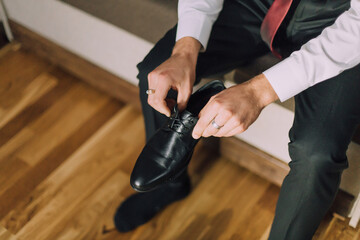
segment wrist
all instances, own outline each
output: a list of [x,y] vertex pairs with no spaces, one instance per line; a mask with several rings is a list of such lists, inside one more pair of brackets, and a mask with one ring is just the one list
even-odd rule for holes
[[178,56],[182,56],[190,58],[196,61],[197,58],[201,47],[201,43],[199,41],[192,37],[183,37],[176,42],[172,52],[172,56],[176,55]]
[[260,74],[249,81],[249,83],[253,91],[253,93],[259,105],[259,107],[263,108],[265,107],[271,103],[279,99],[276,93],[267,79],[264,74]]

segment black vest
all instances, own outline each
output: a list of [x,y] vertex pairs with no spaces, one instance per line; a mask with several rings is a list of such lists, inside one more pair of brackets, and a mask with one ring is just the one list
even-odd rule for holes
[[350,8],[350,0],[295,0],[294,7],[287,20],[286,25],[286,36],[294,43],[303,43],[319,35],[324,28],[329,26],[333,24],[338,16]]
[[293,0],[293,3],[278,32],[275,37],[274,44],[275,48],[280,52],[283,57],[287,57],[294,51],[299,49],[304,43],[317,36],[321,33],[323,29],[333,24],[337,18],[337,17],[350,8],[350,0]]

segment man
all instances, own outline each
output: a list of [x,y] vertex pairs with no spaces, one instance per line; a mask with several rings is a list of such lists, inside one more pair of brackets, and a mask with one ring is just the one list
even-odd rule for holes
[[[185,108],[193,87],[203,77],[228,71],[250,60],[269,52],[269,45],[277,56],[281,54],[284,59],[278,64],[246,82],[227,89],[214,96],[200,112],[198,122],[193,131],[193,138],[213,136],[218,137],[228,137],[245,131],[256,119],[264,107],[277,99],[283,101],[295,95],[295,119],[290,132],[289,152],[292,160],[289,164],[291,169],[282,185],[269,239],[311,239],[322,218],[330,206],[338,189],[342,171],[348,166],[346,151],[352,135],[360,119],[360,47],[360,0],[341,0],[337,1],[313,0],[293,1],[287,14],[276,33],[275,39],[265,43],[266,37],[262,26],[266,25],[264,19],[274,0],[178,0],[179,21],[177,25],[166,33],[138,66],[140,94],[145,121],[147,141],[171,113],[167,105],[167,98],[176,98],[180,111]],[[122,203],[115,216],[115,223],[119,231],[128,231],[148,221],[159,211],[171,203],[187,196],[190,191],[189,177],[186,172],[175,181],[150,192],[134,194]],[[144,92],[149,89],[154,89],[156,93],[148,95]],[[216,128],[211,123],[213,119],[220,128]],[[289,0],[275,0],[285,3]]]

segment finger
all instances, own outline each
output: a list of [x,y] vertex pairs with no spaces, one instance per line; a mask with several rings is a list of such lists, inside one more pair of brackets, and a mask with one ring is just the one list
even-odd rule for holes
[[239,126],[234,129],[225,134],[224,133],[224,137],[229,137],[234,136],[238,134],[240,134],[246,130],[243,126]]
[[223,127],[217,131],[217,133],[213,136],[220,137],[225,136],[226,134],[240,126],[240,124],[241,124],[237,118],[233,116],[233,117],[229,119]]
[[168,85],[164,82],[166,81],[159,81],[155,88],[154,86],[155,92],[156,93],[148,95],[148,103],[155,109],[161,113],[164,114],[169,117],[171,112],[167,105],[166,98],[169,90],[171,86]]
[[[206,129],[205,129],[203,133],[203,137],[208,137],[217,134],[221,129],[226,126],[228,121],[231,119],[231,115],[227,114],[223,114],[220,112],[210,123]],[[212,122],[214,119],[215,123],[221,127],[220,129],[218,129],[214,126],[213,126]]]
[[157,72],[153,71],[149,73],[148,76],[148,89],[155,89],[158,83],[158,76]]
[[190,97],[191,93],[192,90],[190,86],[182,86],[178,91],[177,102],[179,111],[181,112],[182,111],[186,108],[187,103]]
[[204,131],[212,120],[213,119],[214,119],[217,114],[217,110],[215,106],[210,102],[208,102],[199,114],[199,119],[193,130],[193,135],[192,133],[193,138],[197,139],[201,137]]

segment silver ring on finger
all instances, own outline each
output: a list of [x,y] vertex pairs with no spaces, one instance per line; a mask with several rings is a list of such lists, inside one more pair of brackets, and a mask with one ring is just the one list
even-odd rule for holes
[[155,93],[155,89],[149,89],[147,90],[146,91],[147,96],[148,95],[153,94]]
[[213,119],[211,123],[213,127],[219,130],[219,129],[223,127],[223,126],[218,125],[215,121],[215,119]]

